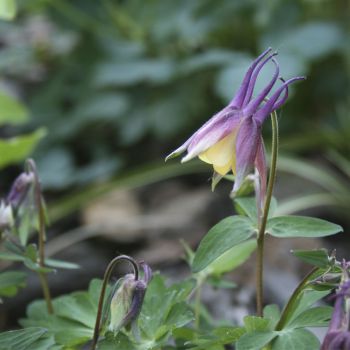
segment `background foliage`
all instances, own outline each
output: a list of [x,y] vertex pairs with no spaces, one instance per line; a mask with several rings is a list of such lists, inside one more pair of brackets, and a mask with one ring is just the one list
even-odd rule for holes
[[[304,74],[308,76],[308,82],[299,85],[293,97],[282,111],[282,150],[311,155],[333,149],[347,156],[349,152],[350,123],[348,118],[349,96],[349,56],[347,11],[349,5],[347,1],[314,0],[234,1],[179,1],[163,0],[99,1],[35,0],[30,2],[18,0],[18,14],[13,22],[0,22],[0,59],[1,85],[3,90],[19,96],[29,107],[32,122],[22,127],[26,131],[45,126],[49,136],[44,138],[35,155],[45,187],[60,190],[111,177],[126,169],[135,168],[147,162],[163,158],[168,151],[181,142],[230,99],[251,59],[269,45],[278,50],[284,78]],[[17,128],[5,128],[0,133],[7,137],[17,134]]]

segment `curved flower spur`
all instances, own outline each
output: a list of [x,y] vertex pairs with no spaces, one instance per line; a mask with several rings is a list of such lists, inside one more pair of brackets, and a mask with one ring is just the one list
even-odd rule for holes
[[[295,81],[304,80],[306,77],[295,77],[285,81],[279,77],[279,66],[274,57],[278,54],[268,47],[250,66],[237,93],[228,105],[216,114],[191,136],[184,144],[167,156],[166,160],[177,156],[187,150],[187,154],[180,162],[185,162],[197,156],[203,161],[213,165],[214,170],[221,178],[231,171],[235,176],[235,181],[232,192],[237,193],[245,178],[254,167],[258,172],[261,202],[263,202],[266,193],[267,171],[264,146],[261,131],[263,123],[269,115],[284,104],[288,97],[288,86]],[[270,61],[275,65],[275,71],[271,80],[257,96],[253,99],[253,93],[258,76],[262,68]],[[267,97],[278,80],[282,80],[282,85],[278,87],[271,97]]]

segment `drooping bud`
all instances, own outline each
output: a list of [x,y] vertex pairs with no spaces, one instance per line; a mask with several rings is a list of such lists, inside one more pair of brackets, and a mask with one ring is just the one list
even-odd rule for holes
[[120,283],[119,287],[113,295],[110,308],[111,312],[110,322],[109,329],[111,331],[116,332],[126,324],[125,319],[126,316],[130,310],[132,304],[134,292],[136,287],[137,282],[133,274],[128,274],[119,280],[117,283]]
[[30,187],[34,182],[34,174],[31,172],[28,173],[24,172],[19,175],[14,182],[6,199],[7,204],[11,205],[14,210],[17,210],[25,198],[30,188]]
[[110,319],[109,330],[115,332],[119,331],[122,327],[131,325],[138,317],[142,308],[144,298],[148,284],[152,277],[152,272],[149,266],[143,262],[139,263],[143,267],[144,275],[142,279],[136,280],[134,274],[128,274],[118,281],[119,287],[114,294],[112,298],[110,309],[111,314]]

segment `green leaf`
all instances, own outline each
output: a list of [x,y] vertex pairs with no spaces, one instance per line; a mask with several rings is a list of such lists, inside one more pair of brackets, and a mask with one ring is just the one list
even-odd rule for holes
[[27,276],[26,273],[18,271],[8,271],[0,273],[0,296],[9,297],[11,297],[17,294],[19,288],[21,288],[25,287],[26,281]]
[[242,327],[220,327],[213,330],[213,334],[219,338],[221,344],[229,344],[234,342],[238,340],[245,332],[244,328]]
[[[54,335],[56,343],[67,346],[74,346],[85,342],[92,338],[93,333],[93,329],[91,326],[91,318],[90,314],[94,313],[95,317],[97,306],[94,302],[97,304],[98,300],[91,300],[91,303],[85,303],[86,310],[82,310],[84,302],[77,301],[70,295],[66,295],[53,300],[53,306],[55,311],[55,315],[48,315],[46,307],[46,303],[42,300],[31,303],[27,309],[27,319],[20,319],[20,324],[25,327],[32,326],[40,327],[45,326],[48,330],[50,334]],[[76,292],[87,296],[88,292]],[[71,306],[72,310],[68,310],[69,306]]]
[[328,255],[328,253],[326,249],[316,249],[314,250],[292,250],[292,254],[301,260],[312,265],[322,268],[326,268],[330,266],[331,266],[331,261]]
[[44,300],[38,300],[29,304],[26,311],[27,318],[25,319],[21,319],[19,320],[19,324],[23,327],[42,327],[45,323],[47,328],[50,328],[49,319],[50,317],[47,311],[47,309],[46,304]]
[[148,82],[156,84],[161,84],[169,80],[174,73],[174,62],[166,59],[160,60],[162,59],[147,60],[143,59],[138,61],[108,63],[100,64],[96,72],[95,83],[97,87],[118,86],[128,86],[145,82]]
[[30,134],[22,136],[14,137],[9,139],[3,140],[0,139],[0,154],[2,155],[0,158],[0,168],[4,168],[5,166],[19,162],[26,158],[32,152],[34,148],[37,144],[46,134],[45,129],[41,128]]
[[38,258],[38,254],[36,245],[34,244],[29,244],[26,248],[25,253],[25,257],[29,259],[34,262],[36,262]]
[[55,314],[64,318],[73,320],[89,328],[93,329],[95,324],[96,316],[96,301],[92,301],[89,296],[87,292],[75,292],[70,295],[63,296],[55,299],[54,306],[55,310]]
[[328,306],[323,306],[321,307],[314,307],[306,310],[301,313],[290,322],[285,328],[294,328],[315,327],[327,327],[332,315],[333,308]]
[[[6,124],[10,124],[15,125],[24,123],[28,121],[28,112],[24,106],[19,102],[13,98],[0,92],[0,125]],[[1,10],[1,4],[7,1],[5,0],[0,1],[0,12]]]
[[[245,215],[249,217],[253,222],[257,224],[258,220],[257,208],[256,199],[252,197],[239,197],[234,199],[235,207],[236,211],[241,215]],[[271,202],[269,213],[269,217],[272,217],[277,207],[277,202],[276,198],[272,197]]]
[[61,350],[64,348],[60,345],[57,345],[53,336],[54,335],[49,335],[49,336],[45,334],[44,336],[43,336],[34,343],[25,349],[28,350]]
[[210,332],[206,332],[205,334],[197,335],[193,336],[192,344],[197,345],[196,349],[208,349],[214,346],[220,346],[228,344],[231,344],[235,342],[245,333],[245,329],[242,327],[219,327]]
[[188,306],[183,303],[187,298],[195,286],[194,280],[185,281],[171,286],[167,288],[162,277],[156,274],[148,286],[143,306],[138,320],[138,324],[142,333],[144,334],[146,338],[152,341],[164,340],[169,336],[174,327],[174,324],[179,327],[183,326],[192,320],[193,318],[192,312],[188,309]]
[[246,261],[256,249],[256,239],[250,239],[233,247],[224,253],[211,263],[203,270],[199,273],[206,275],[214,275],[218,276],[224,273],[231,271]]
[[23,256],[24,252],[24,248],[18,244],[13,242],[9,240],[5,240],[4,244],[3,244],[5,249],[10,252],[16,255]]
[[0,3],[0,19],[11,20],[15,17],[17,8],[15,0],[1,0]]
[[53,268],[72,269],[77,269],[81,267],[77,264],[69,262],[59,260],[51,259],[45,259],[45,265]]
[[[106,334],[106,338],[101,341],[99,341],[98,345],[98,349],[101,350],[114,350],[118,349],[127,350],[134,350],[141,349],[134,344],[133,344],[129,338],[121,332],[120,332],[116,335],[113,334],[109,332]],[[145,350],[147,349],[149,348],[145,348]]]
[[270,321],[271,328],[274,328],[277,323],[278,323],[280,316],[280,310],[278,306],[278,305],[275,304],[265,305],[263,312],[264,319],[269,319]]
[[[176,328],[182,327],[194,320],[194,316],[192,311],[188,305],[184,302],[180,302],[173,305],[170,310],[164,322],[157,330],[154,336],[154,339],[157,340],[161,339],[164,335],[170,332]],[[152,322],[152,319],[149,321]]]
[[278,337],[273,341],[272,346],[272,350],[320,350],[320,344],[316,336],[309,331],[304,329],[292,329],[294,330],[280,332]]
[[299,315],[306,310],[307,310],[314,304],[319,300],[321,299],[330,293],[330,290],[324,291],[319,291],[311,289],[306,289],[298,298],[293,308],[293,309],[290,310],[288,319],[287,323],[291,322]]
[[[81,127],[82,125],[92,121],[111,120],[123,115],[126,113],[129,103],[128,98],[124,95],[117,93],[103,92],[105,93],[96,94],[96,93],[83,101],[74,112],[74,122],[76,119],[78,123],[74,123],[73,125],[77,124]],[[73,131],[78,131],[73,128]]]
[[75,346],[83,343],[93,338],[93,330],[84,326],[79,323],[67,319],[67,320],[57,317],[54,322],[52,326],[56,328],[55,331],[55,341],[59,344],[69,347]]
[[344,230],[340,226],[321,219],[308,217],[296,216],[282,216],[269,219],[267,226],[267,232],[273,236],[278,237],[284,238],[291,237],[322,237],[332,235],[340,232]]
[[0,334],[0,349],[7,350],[25,350],[31,345],[44,335],[48,330],[44,328],[33,327],[27,328],[19,330],[5,332]]
[[265,331],[269,330],[270,320],[265,319],[261,317],[255,316],[248,316],[244,317],[244,324],[245,328],[248,333],[259,331]]
[[265,332],[261,332],[247,333],[240,337],[236,344],[236,349],[239,350],[260,350],[267,344],[277,336],[278,332],[271,331],[267,331]]
[[8,252],[0,252],[0,258],[1,260],[16,261],[22,261],[26,258],[25,257],[19,254],[12,253]]
[[38,262],[33,262],[33,261],[27,258],[23,261],[25,266],[29,269],[36,272],[40,272],[47,273],[55,271],[51,268],[45,267],[41,267]]
[[223,279],[221,276],[210,276],[210,277],[206,279],[206,282],[215,288],[236,288],[237,286],[237,284],[231,281]]
[[227,251],[238,244],[246,240],[253,235],[254,231],[251,221],[249,218],[241,216],[230,216],[221,221],[210,230],[201,242],[196,252],[192,267],[192,271],[195,273],[201,271]]
[[[334,51],[343,46],[344,34],[340,28],[336,23],[321,21],[307,21],[306,23],[284,34],[284,49],[301,56],[308,60],[314,60],[326,55],[333,51]],[[317,46],[310,46],[311,41],[319,43]]]

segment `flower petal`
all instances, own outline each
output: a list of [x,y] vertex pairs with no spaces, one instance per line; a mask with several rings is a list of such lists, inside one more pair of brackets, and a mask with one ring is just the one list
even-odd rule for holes
[[[277,100],[273,106],[272,111],[273,111],[281,107],[286,101],[289,95],[289,91],[288,86],[286,86],[284,91],[284,95],[278,100]],[[286,82],[282,79],[281,79],[283,83]]]
[[249,83],[249,84],[246,95],[244,100],[243,105],[244,106],[248,103],[249,103],[252,97],[254,90],[256,82],[256,81],[261,70],[266,64],[267,62],[277,55],[277,52],[274,52],[271,54],[260,63],[256,68]]
[[239,108],[241,108],[246,95],[250,80],[254,70],[259,63],[266,55],[268,53],[272,50],[269,48],[263,52],[256,60],[254,60],[250,67],[248,69],[241,85],[234,97],[231,101],[229,105]]
[[193,134],[187,141],[175,150],[172,152],[167,156],[166,155],[165,161],[170,160],[168,159],[174,158],[178,156],[184,152],[187,148],[193,137]]
[[267,167],[266,162],[265,149],[262,136],[260,136],[255,162],[255,166],[258,172],[259,178],[259,188],[257,192],[258,202],[259,207],[261,210],[264,204],[266,195],[267,179]]
[[235,161],[235,146],[236,136],[237,132],[235,131],[228,135],[224,138],[199,155],[199,158],[205,162],[213,165],[215,171],[221,175],[224,175],[228,173],[232,167],[232,165]]
[[242,183],[244,179],[249,173],[253,168],[257,153],[261,135],[261,128],[252,117],[247,117],[243,122],[240,127],[237,135],[236,148],[237,161],[236,166],[236,174],[233,192],[237,192]]
[[219,112],[215,115],[196,132],[191,138],[188,145],[187,149],[188,153],[182,160],[183,163],[195,157],[204,152],[211,147],[231,133],[238,125],[241,119],[241,113],[235,109],[227,105],[223,110]]
[[268,115],[276,109],[274,108],[275,104],[278,105],[278,101],[276,104],[276,102],[284,90],[292,83],[296,81],[303,80],[305,80],[305,77],[296,77],[288,80],[280,86],[264,105],[254,114],[254,118],[258,123],[262,124]]
[[268,84],[257,97],[249,102],[248,105],[243,108],[243,114],[246,115],[252,115],[259,107],[261,103],[262,103],[269,93],[277,80],[279,75],[279,66],[277,62],[272,57],[272,61],[275,65],[275,72],[273,77]]

